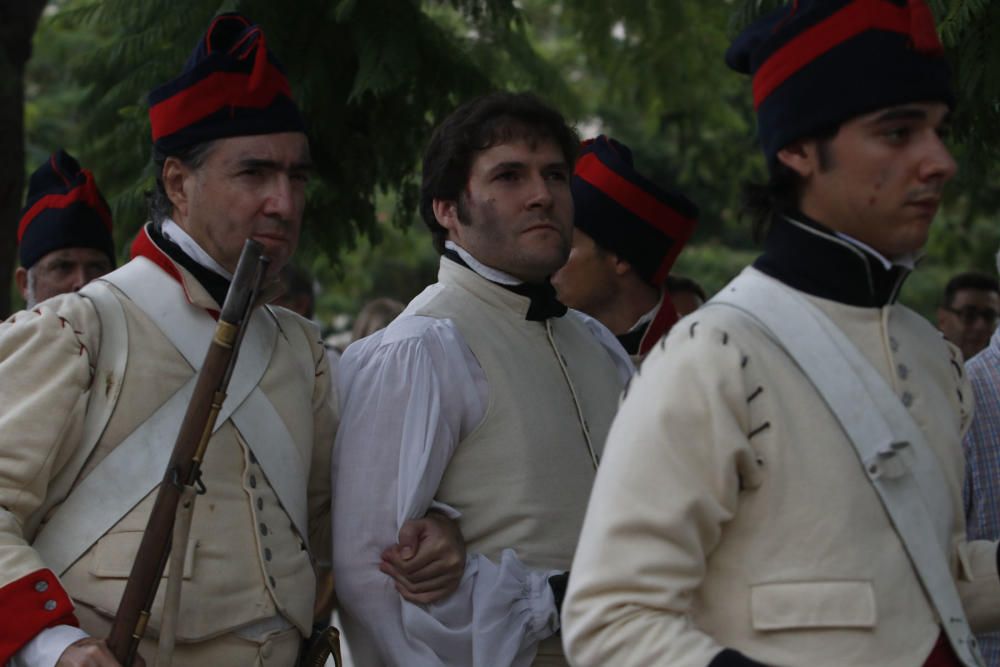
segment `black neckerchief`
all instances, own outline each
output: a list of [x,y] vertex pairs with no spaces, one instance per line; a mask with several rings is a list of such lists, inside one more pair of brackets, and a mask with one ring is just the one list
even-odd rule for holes
[[795,211],[788,219],[781,218],[775,221],[768,233],[764,246],[764,253],[752,264],[755,268],[789,286],[814,296],[857,307],[881,307],[895,302],[901,287],[910,270],[905,267],[894,265],[887,270],[879,258],[859,247],[835,236],[831,230]]
[[642,324],[633,330],[617,336],[616,337],[629,355],[634,356],[638,355],[642,341],[651,323],[651,320]]
[[229,290],[230,281],[223,276],[201,265],[185,253],[181,247],[163,235],[160,225],[154,224],[149,227],[150,238],[163,252],[191,273],[221,307]]
[[[550,281],[545,279],[544,283],[521,283],[517,285],[510,285],[489,281],[516,294],[529,298],[530,304],[524,319],[532,321],[543,321],[551,317],[562,317],[567,311],[567,307],[558,301],[555,290]],[[475,272],[454,250],[447,248],[444,252],[444,256],[462,266]]]

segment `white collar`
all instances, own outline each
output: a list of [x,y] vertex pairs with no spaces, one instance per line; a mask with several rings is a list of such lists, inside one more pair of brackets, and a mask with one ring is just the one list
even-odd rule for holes
[[170,218],[165,218],[160,229],[164,237],[176,244],[192,259],[202,266],[222,276],[231,281],[234,275],[223,267],[213,258],[184,230],[174,221]]
[[506,273],[493,268],[481,263],[463,248],[452,241],[448,240],[445,243],[445,247],[456,252],[467,265],[471,269],[489,281],[504,285],[519,285],[524,282]]

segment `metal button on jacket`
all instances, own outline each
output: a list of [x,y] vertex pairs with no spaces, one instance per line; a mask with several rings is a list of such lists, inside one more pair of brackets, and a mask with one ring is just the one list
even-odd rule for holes
[[41,593],[47,591],[49,586],[46,581],[38,581],[34,587],[35,591]]

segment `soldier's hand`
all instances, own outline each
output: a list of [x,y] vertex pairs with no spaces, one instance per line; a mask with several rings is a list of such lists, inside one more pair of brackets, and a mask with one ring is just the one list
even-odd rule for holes
[[448,596],[456,590],[463,576],[465,567],[465,542],[457,523],[442,514],[432,511],[424,518],[407,521],[400,530],[397,543],[383,552],[380,570],[395,580],[397,590],[405,600],[420,604],[435,602]]
[[[79,640],[70,645],[62,654],[55,667],[121,667],[120,663],[114,657],[107,645],[105,640],[87,637]],[[133,667],[145,667],[145,663],[141,656],[137,655],[133,663]]]

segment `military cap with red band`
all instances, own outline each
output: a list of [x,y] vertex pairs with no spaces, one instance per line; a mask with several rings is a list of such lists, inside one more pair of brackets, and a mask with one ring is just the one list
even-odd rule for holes
[[293,131],[305,132],[305,125],[291,94],[291,90],[282,66],[268,48],[263,31],[241,14],[227,13],[216,17],[188,60],[180,76],[152,91],[149,96],[150,114],[154,147],[167,155],[213,139]]
[[829,131],[853,117],[884,108],[908,103],[940,101],[950,105],[954,103],[949,71],[931,11],[924,0],[796,0],[760,18],[736,38],[726,54],[726,62],[733,70],[752,75],[761,146],[772,165],[778,151],[795,141]]
[[30,268],[39,260],[52,251],[73,247],[93,248],[105,253],[113,266],[115,261],[112,233],[112,218],[110,208],[98,190],[91,171],[80,168],[78,161],[62,149],[55,153],[30,176],[26,206],[22,209],[17,235],[19,247],[19,260],[22,267]]
[[613,252],[630,263],[645,281],[658,287],[662,285],[678,254],[693,232],[697,222],[698,210],[695,204],[680,194],[659,187],[635,170],[630,149],[616,140],[601,135],[583,143],[571,183],[574,206],[574,224],[602,247]]

